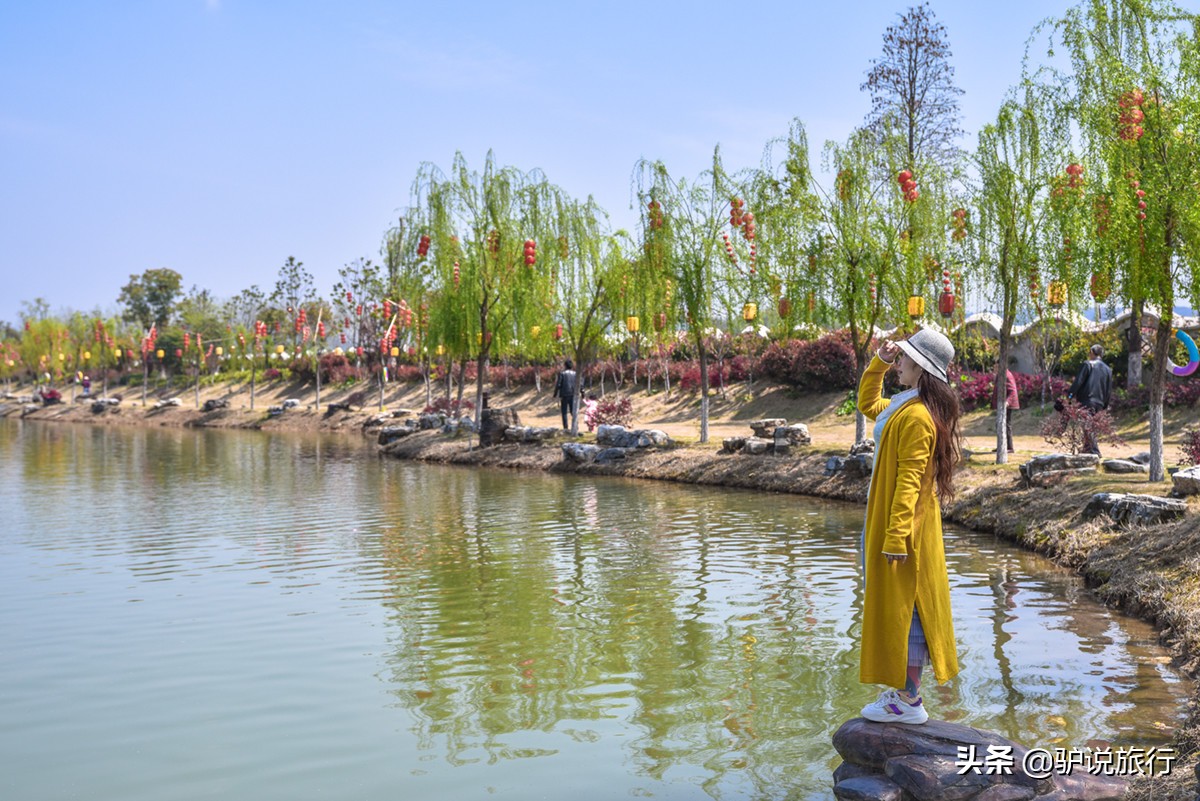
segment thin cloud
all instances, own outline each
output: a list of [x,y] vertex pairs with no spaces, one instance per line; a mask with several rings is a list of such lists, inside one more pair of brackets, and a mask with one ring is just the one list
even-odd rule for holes
[[375,49],[384,54],[394,77],[403,82],[428,89],[453,90],[512,88],[528,85],[532,76],[532,70],[525,62],[491,46],[473,42],[456,42],[450,46],[434,47],[392,37],[382,37],[373,33]]

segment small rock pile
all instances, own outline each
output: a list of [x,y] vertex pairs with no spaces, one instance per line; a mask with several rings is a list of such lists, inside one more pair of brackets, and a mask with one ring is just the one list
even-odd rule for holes
[[[416,417],[403,420],[400,424],[381,428],[377,439],[378,445],[385,445],[420,431],[440,429],[443,433],[456,434],[462,431],[475,432],[475,426],[472,418],[448,418],[442,413],[424,413]],[[389,414],[376,416],[365,422],[364,427],[372,427],[393,418],[393,415],[411,414],[407,409]]]
[[562,448],[565,459],[574,463],[605,462],[626,458],[629,452],[652,447],[669,447],[674,443],[664,431],[653,429],[639,429],[631,430],[619,425],[600,425],[597,429],[597,444],[563,443]]
[[1067,776],[1048,769],[1043,777],[1042,761],[1027,760],[1030,749],[993,732],[935,720],[922,725],[882,724],[855,717],[841,726],[833,738],[833,744],[844,761],[834,772],[834,796],[841,801],[868,801],[873,800],[954,801],[1116,801],[1124,796],[1127,782],[1114,776],[1089,774],[1081,765]]
[[776,455],[787,455],[792,447],[810,445],[812,440],[806,425],[802,424],[789,425],[785,418],[769,418],[750,422],[753,435],[748,437],[730,437],[723,440],[722,450],[726,453],[742,453],[750,455],[763,455],[769,453]]
[[121,402],[121,398],[117,397],[105,397],[95,399],[91,405],[91,410],[93,414],[101,414],[107,411],[116,409]]
[[849,476],[862,477],[870,476],[873,470],[875,450],[875,440],[866,439],[855,443],[851,448],[847,457],[832,456],[828,459],[825,466],[825,476],[831,476],[838,472],[842,472]]

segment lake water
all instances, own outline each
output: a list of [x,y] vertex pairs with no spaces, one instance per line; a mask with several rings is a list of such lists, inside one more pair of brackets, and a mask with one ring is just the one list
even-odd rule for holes
[[[857,683],[859,507],[804,498],[656,483],[437,467],[380,459],[358,439],[243,432],[129,429],[0,421],[0,797],[22,801],[70,799],[141,801],[359,799],[456,800],[463,799],[829,799],[833,732],[877,692]],[[1190,693],[1146,624],[1109,613],[1065,571],[991,538],[950,528],[946,540],[962,675],[945,687],[925,686],[931,714],[1046,747],[1166,744]]]

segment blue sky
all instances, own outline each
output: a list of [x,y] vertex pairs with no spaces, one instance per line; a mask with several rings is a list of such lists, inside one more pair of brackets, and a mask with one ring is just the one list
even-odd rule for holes
[[[798,117],[805,123],[815,159],[826,139],[842,140],[862,121],[870,103],[859,87],[886,29],[909,2],[613,3],[450,3],[205,0],[74,2],[0,4],[0,320],[17,321],[23,301],[44,297],[53,310],[116,311],[116,295],[131,274],[166,266],[223,299],[254,283],[269,291],[288,255],[302,261],[327,295],[342,265],[360,257],[377,259],[383,233],[409,201],[411,183],[422,161],[447,167],[458,150],[476,167],[491,148],[501,164],[537,169],[576,197],[594,196],[619,226],[631,223],[630,178],[638,158],[661,159],[676,176],[698,175],[719,142],[728,168],[758,166],[764,145]],[[1073,5],[1065,0],[1005,3],[934,2],[931,7],[948,32],[962,97],[966,147],[1019,77],[1026,40],[1036,23]]]

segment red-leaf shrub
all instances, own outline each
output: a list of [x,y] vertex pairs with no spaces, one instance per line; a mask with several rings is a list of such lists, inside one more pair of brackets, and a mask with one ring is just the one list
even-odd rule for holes
[[1183,432],[1183,440],[1180,447],[1180,464],[1185,466],[1200,465],[1200,426],[1187,427]]
[[[698,361],[685,363],[687,365],[678,378],[678,386],[685,391],[692,391],[700,389],[701,383],[700,367]],[[728,377],[728,367],[711,362],[708,366],[708,384],[710,389],[718,389],[724,387]]]
[[1072,400],[1066,400],[1062,411],[1051,415],[1044,420],[1040,433],[1047,442],[1061,450],[1065,450],[1072,454],[1078,454],[1082,448],[1087,432],[1095,443],[1105,442],[1117,446],[1125,444],[1115,430],[1113,418],[1107,411],[1101,410],[1094,413]]
[[[958,392],[963,411],[971,411],[981,408],[993,407],[995,374],[991,372],[968,371],[959,375]],[[1019,402],[1022,408],[1040,404],[1042,396],[1042,376],[1013,372],[1017,384]],[[1047,400],[1066,395],[1070,383],[1056,376],[1051,376]]]
[[619,425],[627,427],[631,425],[633,417],[633,405],[629,397],[622,395],[608,395],[598,401],[596,408],[592,415],[592,422],[596,425]]
[[[1200,398],[1200,380],[1174,380],[1168,378],[1164,391],[1163,407],[1194,407]],[[1150,393],[1148,386],[1139,386],[1128,390],[1117,389],[1114,393],[1113,408],[1145,410],[1149,405]]]
[[[729,381],[745,381],[750,379],[754,373],[756,361],[753,357],[744,355],[737,355],[727,361]],[[755,339],[761,339],[756,336]]]
[[791,381],[801,388],[826,391],[855,388],[857,384],[854,353],[848,342],[848,336],[839,336],[839,331],[810,342],[802,343],[793,366]]
[[473,412],[474,408],[474,403],[465,398],[460,403],[457,399],[453,399],[443,396],[439,396],[434,402],[423,409],[423,413],[436,413],[445,414],[452,417],[461,417],[463,412]]
[[757,371],[762,374],[778,382],[792,383],[793,367],[806,341],[796,339],[790,339],[782,341],[770,343],[759,359]]
[[418,365],[401,364],[389,368],[388,374],[391,381],[408,383],[423,382],[424,378],[422,367]]
[[279,379],[281,376],[280,370],[276,368],[268,368],[263,371],[262,377],[264,380],[270,381]]

